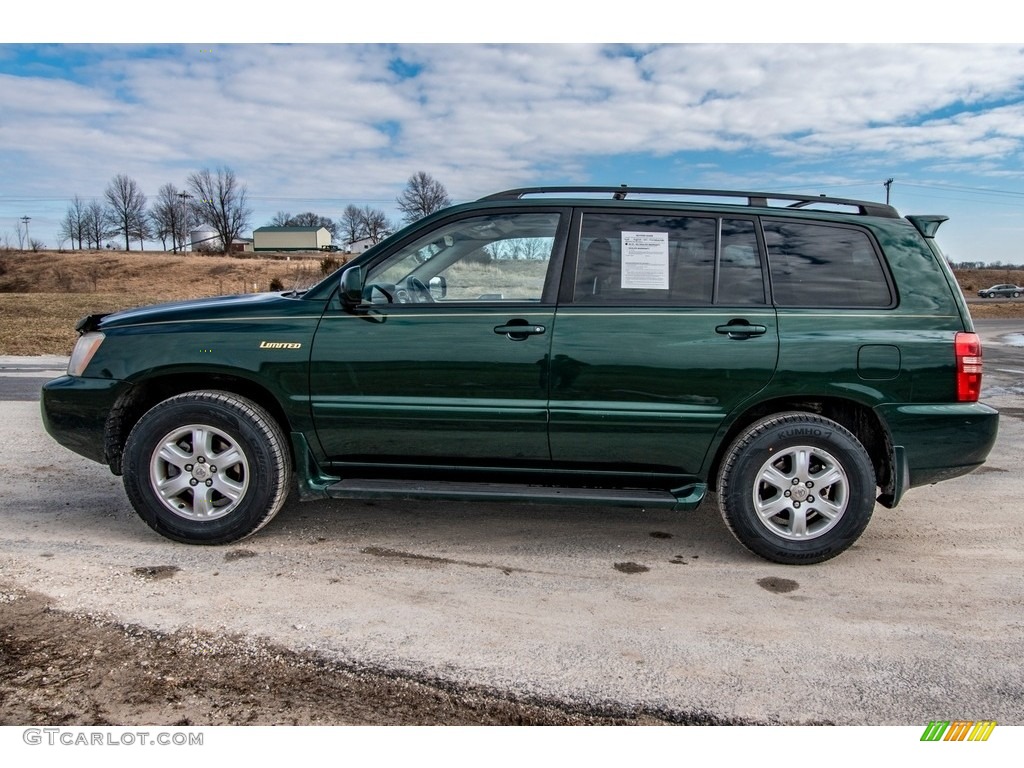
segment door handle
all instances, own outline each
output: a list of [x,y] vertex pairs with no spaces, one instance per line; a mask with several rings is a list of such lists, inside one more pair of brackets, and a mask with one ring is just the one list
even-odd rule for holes
[[756,324],[750,324],[746,320],[738,319],[734,319],[723,325],[716,326],[715,330],[717,334],[728,335],[730,339],[744,340],[754,336],[761,336],[768,332],[767,326]]
[[546,327],[542,325],[529,323],[524,320],[510,320],[507,324],[497,326],[493,329],[495,334],[504,335],[510,339],[519,341],[527,339],[530,335],[536,335],[545,333]]

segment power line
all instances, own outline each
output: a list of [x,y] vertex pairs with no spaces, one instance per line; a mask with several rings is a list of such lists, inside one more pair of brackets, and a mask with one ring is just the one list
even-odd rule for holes
[[1024,191],[1001,190],[989,188],[931,182],[921,182],[901,181],[901,185],[919,188],[940,190],[941,191],[964,192],[976,194],[981,194],[1011,197],[1024,197]]

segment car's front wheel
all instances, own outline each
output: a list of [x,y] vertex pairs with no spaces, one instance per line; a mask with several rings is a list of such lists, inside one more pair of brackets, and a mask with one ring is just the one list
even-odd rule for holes
[[735,537],[749,550],[769,560],[785,564],[807,564],[821,562],[840,554],[854,543],[870,521],[875,499],[875,475],[869,456],[859,440],[839,423],[815,414],[795,412],[775,415],[754,423],[732,443],[725,456],[719,476],[719,505],[724,518]]
[[290,474],[290,459],[282,430],[267,411],[252,401],[227,392],[194,391],[172,397],[151,408],[132,429],[124,450],[123,481],[128,497],[139,516],[157,532],[176,541],[198,544],[222,544],[237,541],[259,530],[279,511],[287,496]]

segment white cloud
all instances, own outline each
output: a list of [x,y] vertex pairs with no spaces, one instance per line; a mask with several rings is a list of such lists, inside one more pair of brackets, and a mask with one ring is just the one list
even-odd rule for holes
[[[592,160],[632,155],[658,158],[671,178],[689,153],[717,151],[756,156],[763,167],[815,167],[821,178],[845,173],[827,166],[844,159],[881,167],[910,162],[961,163],[997,175],[1022,164],[1024,56],[1013,46],[826,45],[725,45],[652,47],[419,45],[407,46],[188,46],[149,49],[119,46],[76,48],[74,80],[58,77],[56,68],[0,76],[0,166],[15,173],[16,192],[55,195],[98,194],[114,172],[128,172],[152,194],[165,181],[181,185],[188,172],[203,167],[232,166],[254,195],[282,209],[290,198],[392,200],[411,173],[422,168],[441,179],[455,198],[466,199],[506,186],[549,182],[554,177],[608,184],[609,178],[589,178]],[[400,57],[408,77],[389,65]]]

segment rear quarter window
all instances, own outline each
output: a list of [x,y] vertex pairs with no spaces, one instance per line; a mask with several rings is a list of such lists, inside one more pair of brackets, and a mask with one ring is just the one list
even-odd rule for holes
[[857,308],[889,308],[894,302],[893,292],[872,237],[864,230],[852,227],[782,220],[763,220],[762,224],[768,256],[774,303],[784,307]]

